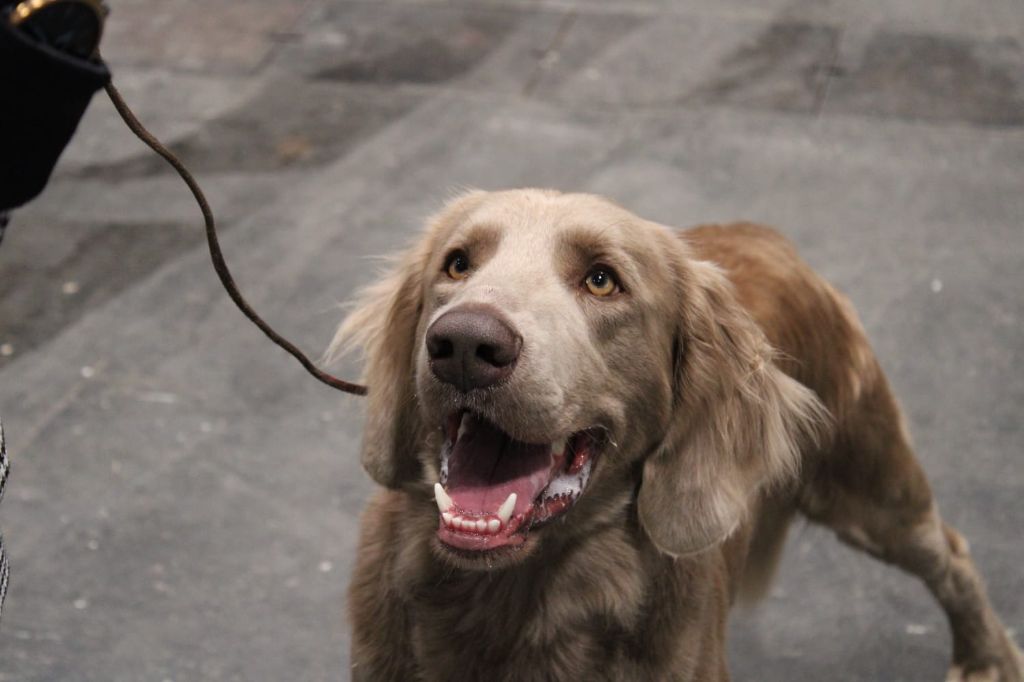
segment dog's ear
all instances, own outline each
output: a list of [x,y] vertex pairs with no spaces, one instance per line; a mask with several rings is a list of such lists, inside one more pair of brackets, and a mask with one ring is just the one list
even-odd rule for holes
[[384,277],[361,292],[355,307],[341,324],[327,353],[328,359],[333,359],[358,346],[365,351],[364,380],[368,386],[366,413],[361,455],[363,467],[375,481],[384,486],[394,488],[419,477],[418,465],[414,449],[419,444],[415,435],[419,430],[413,397],[416,331],[422,308],[422,277],[418,249],[413,249],[398,258]]
[[363,467],[375,481],[386,487],[396,488],[420,478],[422,471],[416,455],[425,434],[415,403],[415,365],[424,300],[423,286],[437,237],[447,227],[462,218],[485,197],[486,192],[470,192],[454,199],[428,223],[425,233],[417,244],[394,259],[384,276],[361,292],[352,311],[341,324],[326,354],[327,362],[332,361],[356,348],[364,349],[366,362],[364,379],[368,387],[366,414],[361,455]]
[[724,540],[737,528],[760,489],[792,479],[798,470],[800,447],[813,439],[828,416],[812,392],[777,368],[773,361],[774,352],[762,331],[737,301],[730,283],[719,269],[710,263],[684,258],[679,261],[680,313],[674,355],[674,401],[672,421],[663,442],[645,461],[638,501],[639,519],[646,532],[658,549],[675,556],[699,552]]

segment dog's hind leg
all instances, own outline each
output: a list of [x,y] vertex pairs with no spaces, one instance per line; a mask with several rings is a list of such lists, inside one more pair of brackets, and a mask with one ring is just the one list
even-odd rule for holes
[[800,508],[810,519],[832,528],[842,541],[921,578],[945,611],[952,631],[953,663],[948,680],[1018,682],[1024,680],[1022,660],[989,602],[984,584],[971,558],[967,543],[959,533],[940,519],[928,482],[913,453],[898,405],[876,364],[876,375],[838,425],[833,446],[808,466],[800,495]]

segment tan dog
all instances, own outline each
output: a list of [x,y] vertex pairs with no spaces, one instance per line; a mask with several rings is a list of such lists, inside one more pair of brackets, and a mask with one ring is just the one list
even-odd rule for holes
[[448,204],[387,278],[372,287],[339,331],[333,351],[359,345],[367,350],[368,411],[362,455],[365,470],[384,487],[366,509],[350,602],[353,677],[358,680],[728,680],[724,641],[727,610],[738,593],[764,590],[795,512],[833,529],[842,540],[920,577],[946,611],[954,636],[952,679],[1021,681],[1021,663],[988,601],[963,539],[939,518],[927,481],[915,459],[900,411],[853,311],[845,299],[804,264],[782,236],[758,225],[711,226],[675,233],[597,197],[536,190],[468,194]]

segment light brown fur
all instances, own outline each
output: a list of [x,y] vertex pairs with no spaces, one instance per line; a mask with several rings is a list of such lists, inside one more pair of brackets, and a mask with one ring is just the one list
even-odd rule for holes
[[[356,680],[726,680],[725,622],[736,594],[758,594],[769,582],[790,519],[798,512],[833,529],[842,540],[921,577],[949,615],[954,640],[952,681],[990,674],[1005,682],[1021,682],[1020,661],[990,605],[962,538],[938,517],[927,481],[913,455],[899,409],[849,302],[809,268],[778,233],[757,225],[705,226],[678,233],[647,222],[598,197],[534,190],[471,193],[451,202],[342,325],[332,350],[358,345],[366,348],[369,398],[362,462],[383,487],[366,509],[348,610],[353,624],[352,673]],[[438,422],[456,399],[424,369],[423,334],[429,322],[455,304],[480,301],[499,308],[523,332],[525,353],[510,382],[474,398],[472,405],[517,438],[541,443],[582,428],[601,427],[609,442],[580,501],[560,521],[533,532],[521,552],[494,560],[466,558],[443,548],[434,535],[439,521],[430,490],[438,475]],[[616,299],[592,300],[576,286],[594,260],[612,261],[628,284]],[[442,262],[453,246],[469,250],[479,265],[463,283],[444,280]]]

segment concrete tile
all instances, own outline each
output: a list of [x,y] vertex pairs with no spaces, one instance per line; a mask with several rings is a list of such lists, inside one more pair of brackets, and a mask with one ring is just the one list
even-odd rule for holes
[[0,357],[0,370],[21,355],[29,352],[93,307],[115,296],[143,277],[150,275],[155,264],[171,259],[196,245],[197,233],[191,225],[150,223],[146,226],[123,224],[92,225],[84,235],[82,225],[52,222],[43,229],[18,221],[4,245],[4,253],[0,260],[0,281],[18,282],[18,286],[0,288],[0,318],[6,322],[0,330],[0,344],[7,344],[13,351],[11,355]]
[[853,3],[840,0],[800,0],[786,4],[779,14],[780,18],[799,18],[804,21],[826,23],[856,30],[886,30],[896,33],[922,33],[982,40],[1000,37],[1021,37],[1024,33],[1024,12],[1017,0],[990,0],[984,3],[977,3],[970,0],[937,0],[925,3],[902,0],[867,0]]
[[[568,11],[578,14],[626,14],[638,16],[665,16],[696,15],[763,20],[777,14],[791,4],[793,0],[769,0],[753,3],[742,0],[693,0],[684,4],[673,0],[480,0],[440,0],[445,4],[461,6],[472,4],[533,9]],[[436,4],[437,0],[397,0],[404,3],[427,5]]]
[[[68,679],[108,680],[155,679],[264,680],[285,679],[297,669],[312,679],[334,679],[347,658],[341,640],[346,558],[324,548],[333,534],[354,532],[349,523],[325,507],[316,519],[298,519],[279,495],[269,497],[218,465],[224,451],[204,452],[201,445],[189,459],[176,457],[177,443],[157,430],[139,423],[136,415],[113,419],[118,427],[134,423],[151,438],[151,452],[164,455],[169,466],[156,467],[139,476],[128,452],[118,454],[126,469],[113,474],[103,460],[82,462],[83,470],[104,471],[108,480],[98,479],[99,487],[60,488],[53,480],[44,481],[48,491],[62,492],[61,513],[36,541],[32,562],[23,561],[19,572],[21,587],[8,604],[6,623],[15,623],[17,637],[7,640],[2,668],[25,680]],[[272,621],[300,628],[313,627],[335,635],[291,644],[271,660],[264,652],[273,648],[276,626],[266,627]],[[113,500],[101,493],[112,485],[136,492]],[[68,416],[77,424],[93,424],[99,415]],[[218,499],[225,505],[211,516],[205,500]],[[280,492],[309,490],[310,480],[288,482],[301,484]],[[77,446],[44,438],[39,447]],[[25,534],[11,551],[26,553]],[[323,485],[331,483],[313,469],[305,469]],[[194,429],[208,414],[190,414]],[[304,526],[304,539],[284,530]],[[59,657],[48,653],[56,641],[63,652]],[[89,436],[78,439],[77,447],[97,441]],[[234,633],[223,640],[209,634],[219,631]],[[340,606],[322,609],[325,598]],[[22,467],[33,483],[30,463]],[[203,586],[216,584],[215,594]],[[289,438],[285,427],[278,438]],[[282,473],[298,473],[283,466]]]
[[[47,200],[18,211],[13,218],[0,254],[0,281],[17,282],[18,286],[0,288],[0,344],[9,344],[9,354],[0,356],[0,368],[18,360],[79,319],[86,312],[126,290],[162,265],[186,253],[206,248],[198,206],[177,175],[168,169],[153,167],[156,177],[137,177],[128,173],[115,174],[122,169],[147,169],[140,156],[138,161],[93,168],[63,164],[47,188]],[[212,202],[221,234],[230,232],[240,219],[289,191],[290,177],[280,173],[272,177],[231,174],[203,179],[203,187]]]
[[809,112],[816,110],[837,48],[838,30],[829,27],[800,24],[774,24],[743,19],[704,17],[641,19],[628,15],[578,15],[556,50],[564,56],[545,73],[535,91],[538,97],[606,106],[647,107],[726,105]]
[[[168,145],[197,132],[210,119],[220,117],[257,95],[262,84],[257,80],[246,76],[219,76],[176,72],[161,68],[135,68],[121,65],[114,67],[113,82],[141,122]],[[148,152],[146,147],[131,133],[117,114],[105,93],[101,91],[95,95],[71,142],[61,157],[57,173],[110,162],[121,161]]]
[[707,104],[762,108],[780,111],[811,113],[817,111],[823,99],[838,47],[839,31],[835,28],[805,24],[771,24],[752,41],[724,59],[710,80],[699,85],[685,97],[686,104]]
[[820,112],[885,116],[987,125],[1019,125],[1024,113],[1024,54],[1018,41],[1011,38],[971,39],[922,34],[895,34],[884,31],[860,33],[822,24],[766,23],[720,18],[644,20],[630,15],[578,15],[554,51],[558,57],[544,73],[534,91],[538,97],[605,106],[638,107],[706,106],[750,107],[812,114]]
[[[653,17],[705,17],[775,23],[814,23],[857,30],[886,28],[894,32],[925,33],[975,38],[1020,37],[1024,34],[1024,13],[1016,0],[990,0],[982,4],[968,0],[937,0],[927,3],[910,0],[864,0],[856,3],[843,0],[769,0],[755,3],[742,0],[692,0],[684,3],[673,0],[487,0],[491,6],[556,9],[581,14],[624,14]],[[439,0],[397,0],[415,4],[433,4]],[[447,4],[470,4],[465,0],[451,0]]]
[[462,7],[351,3],[328,6],[309,18],[309,31],[298,40],[282,49],[278,62],[297,72],[330,82],[384,85],[441,85],[478,88],[487,91],[518,92],[526,85],[556,34],[563,15],[557,12],[527,12],[512,8]]
[[1018,126],[1024,123],[1024,51],[1019,41],[1009,38],[982,40],[914,34],[896,34],[882,31],[870,37],[858,58],[850,57],[834,71],[829,84],[826,112],[872,114],[983,125]]
[[[308,82],[281,73],[264,78],[260,88],[230,108],[202,112],[188,129],[175,135],[173,150],[194,174],[235,173],[257,174],[321,166],[331,161],[405,112],[423,98],[415,93],[382,92],[377,88],[351,88],[328,82]],[[134,155],[112,162],[105,159],[68,171],[91,180],[117,181],[173,172],[163,159],[137,143]]]
[[[540,81],[535,91],[537,97],[599,105],[640,106],[674,104],[685,96],[732,46],[743,43],[753,26],[704,18],[686,21],[672,17],[653,19],[621,15],[577,16],[558,47],[559,59]],[[688,68],[678,68],[684,62]]]
[[264,62],[274,48],[276,35],[286,33],[310,6],[311,2],[275,2],[271,0],[249,0],[245,2],[192,0],[160,3],[136,1],[115,3],[106,26],[102,46],[105,59],[115,68],[126,65],[151,67],[208,73],[233,74],[252,72]]

